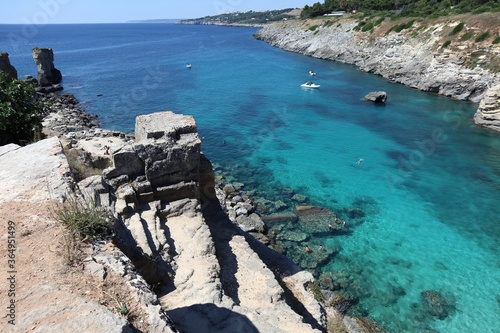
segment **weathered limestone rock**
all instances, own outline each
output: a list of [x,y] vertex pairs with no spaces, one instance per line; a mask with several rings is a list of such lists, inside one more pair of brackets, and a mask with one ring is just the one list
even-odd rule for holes
[[244,231],[248,232],[252,231],[263,232],[265,228],[265,225],[262,219],[257,214],[253,213],[248,216],[243,215],[239,216],[236,218],[236,222],[240,228]]
[[2,146],[0,146],[0,157],[5,154],[13,150],[15,150],[21,147],[19,145],[12,143]]
[[498,131],[500,131],[500,85],[496,85],[486,91],[483,98],[480,103],[477,111],[474,117],[474,120],[476,124]]
[[72,181],[69,166],[65,157],[62,151],[62,147],[57,137],[52,137],[24,147],[20,147],[16,149],[14,145],[6,145],[12,148],[0,156],[0,181],[6,190],[2,194],[0,198],[0,202],[3,200],[7,201],[28,195],[32,195],[34,187],[41,193],[37,193],[37,200],[41,200],[50,198],[55,199],[59,199],[65,196],[69,190],[69,185]]
[[33,58],[37,67],[38,71],[38,81],[41,86],[50,86],[54,84],[58,84],[62,80],[62,76],[60,71],[54,67],[54,57],[53,52],[51,48],[43,48],[35,47],[32,51]]
[[124,280],[121,286],[126,286],[129,294],[133,296],[139,307],[146,316],[141,316],[140,320],[148,325],[147,332],[156,333],[178,333],[170,319],[162,308],[156,295],[151,290],[145,281],[130,264],[130,260],[118,249],[110,243],[107,243],[100,252],[93,256],[91,262],[98,268],[107,273],[104,278],[114,274],[122,276]]
[[375,92],[371,92],[366,95],[365,95],[364,99],[368,101],[371,101],[375,103],[385,103],[387,99],[387,95],[386,92],[382,91],[377,91]]
[[293,275],[283,278],[283,281],[294,295],[296,299],[300,301],[317,322],[322,324],[322,326],[326,326],[326,313],[324,310],[315,299],[313,294],[306,289],[308,285],[314,282],[314,276],[309,272],[305,271],[301,271]]
[[[193,118],[166,112],[136,118],[136,142],[127,147],[117,150],[118,157],[113,157],[114,167],[106,170],[103,175],[106,182],[112,186],[117,200],[115,208],[118,213],[115,242],[131,260],[138,271],[148,283],[159,283],[162,288],[160,300],[162,306],[180,331],[193,332],[254,332],[259,331],[272,333],[299,332],[318,332],[325,322],[321,315],[321,305],[304,289],[309,277],[289,279],[291,284],[297,283],[296,297],[307,303],[299,306],[291,305],[286,292],[280,284],[274,273],[263,261],[244,236],[233,234],[242,230],[264,231],[264,223],[259,216],[250,212],[255,208],[241,197],[229,202],[242,214],[238,218],[241,229],[237,228],[224,217],[229,226],[222,226],[222,221],[207,223],[207,214],[217,214],[210,209],[217,199],[214,187],[215,182],[211,164],[200,152],[200,143]],[[229,236],[224,244],[220,244],[223,234]],[[306,315],[298,309],[305,309]]]
[[[179,141],[179,144],[193,140],[199,143],[199,140],[197,136],[197,129],[195,121],[193,117],[180,114],[176,114],[170,111],[166,111],[164,112],[159,112],[147,115],[141,115],[136,118],[135,133],[136,141],[139,142],[150,139],[162,140],[173,143]],[[188,136],[182,136],[186,134]]]
[[112,184],[114,179],[126,175],[133,181],[140,176],[146,177],[142,181],[147,181],[150,190],[140,192],[148,199],[153,192],[154,198],[172,201],[187,197],[194,198],[199,198],[199,191],[201,148],[201,143],[196,130],[196,125],[192,116],[178,115],[169,111],[136,117],[136,142],[120,149],[113,154],[114,167],[106,169],[103,175]]
[[[17,306],[21,310],[19,319],[16,323],[16,331],[21,332],[27,332],[33,330],[34,326],[40,332],[66,332],[68,333],[77,331],[86,332],[132,333],[133,329],[128,324],[126,319],[112,312],[105,307],[101,305],[70,293],[62,291],[48,284],[46,285],[37,285],[32,287],[28,290],[21,292],[17,299]],[[50,299],[53,301],[40,303],[32,307],[26,309],[22,309],[27,299],[32,299],[34,298],[45,300]]]
[[6,73],[13,78],[16,79],[18,78],[18,74],[16,69],[12,66],[10,62],[8,53],[4,52],[0,52],[0,71],[2,71]]
[[[164,282],[173,276],[169,244],[166,236],[169,234],[169,219],[179,215],[195,216],[199,213],[200,186],[201,144],[196,131],[196,125],[192,117],[166,112],[159,112],[154,114],[136,117],[136,141],[113,151],[112,156],[114,166],[103,171],[104,181],[113,188],[116,199],[115,211],[118,218],[116,225],[117,234],[116,241],[124,253],[129,256],[146,280],[150,283]],[[209,172],[204,170],[204,179],[208,177]]]
[[142,174],[144,174],[144,164],[138,156],[133,145],[126,145],[114,152],[112,157],[113,159],[114,167],[105,171],[106,178],[111,179],[120,176],[127,175],[129,179],[133,179]]
[[169,111],[140,116],[136,117],[136,129],[135,131],[137,144],[136,149],[138,155],[145,163],[145,174],[153,187],[163,186],[175,184],[182,181],[199,181],[200,153],[201,142],[197,135],[196,125],[192,116],[179,115]]
[[[13,144],[0,147],[0,203],[2,234],[7,234],[7,220],[15,221],[17,238],[16,243],[20,251],[16,251],[16,267],[25,279],[22,281],[17,279],[16,302],[16,325],[2,324],[1,332],[27,332],[31,331],[46,332],[134,332],[125,318],[88,297],[82,296],[87,294],[73,285],[77,279],[71,271],[63,261],[64,254],[58,250],[53,251],[49,248],[60,241],[61,230],[53,219],[56,206],[51,199],[62,199],[69,193],[74,185],[71,181],[68,163],[62,151],[62,146],[56,136],[22,147]],[[102,278],[105,274],[104,270],[95,263],[83,263],[95,277]],[[80,183],[83,190],[93,185],[100,186],[100,179],[93,177]],[[155,318],[143,318],[147,320]]]

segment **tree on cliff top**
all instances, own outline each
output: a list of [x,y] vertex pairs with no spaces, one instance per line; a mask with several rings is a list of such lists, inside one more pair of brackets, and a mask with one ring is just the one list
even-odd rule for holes
[[42,127],[41,123],[44,115],[47,109],[47,104],[36,98],[34,85],[12,78],[0,70],[0,145],[4,145],[9,143],[24,144],[34,141],[37,135],[40,135]]
[[433,0],[429,1],[425,0],[324,0],[323,4],[317,2],[311,7],[306,5],[303,9],[300,17],[304,19],[323,15],[332,11],[343,10],[349,11],[353,10],[369,12],[374,11],[391,11],[394,15],[399,16],[426,17],[431,16],[438,17],[453,14],[457,14],[489,12],[496,12],[500,11],[500,0]]

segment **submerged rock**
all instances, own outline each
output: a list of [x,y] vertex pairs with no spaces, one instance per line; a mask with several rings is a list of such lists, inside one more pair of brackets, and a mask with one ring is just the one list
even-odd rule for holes
[[438,318],[438,319],[443,320],[449,316],[450,312],[455,311],[455,305],[446,299],[443,295],[436,291],[432,290],[426,290],[421,293],[422,300],[426,311],[431,315]]
[[296,211],[299,221],[300,228],[307,232],[312,233],[326,233],[332,231],[339,230],[343,230],[344,226],[342,222],[338,220],[336,214],[332,211],[328,209],[323,207],[313,206],[297,206]]

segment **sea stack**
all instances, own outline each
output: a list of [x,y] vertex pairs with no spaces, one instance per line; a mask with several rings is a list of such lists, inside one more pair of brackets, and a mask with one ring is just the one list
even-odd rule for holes
[[9,54],[6,52],[0,52],[0,71],[2,71],[6,73],[13,78],[16,79],[18,74],[16,69],[11,65],[9,58]]
[[35,47],[32,51],[33,58],[37,67],[38,71],[38,81],[40,86],[50,86],[54,84],[58,84],[62,80],[62,76],[60,71],[54,67],[54,57],[53,52],[51,48],[41,48]]
[[500,131],[500,85],[496,85],[488,89],[485,93],[480,103],[477,111],[474,117],[475,124],[482,126],[498,131]]

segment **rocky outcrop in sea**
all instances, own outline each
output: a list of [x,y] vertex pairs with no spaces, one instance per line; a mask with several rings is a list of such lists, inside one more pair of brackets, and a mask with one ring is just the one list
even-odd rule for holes
[[33,58],[37,67],[38,71],[38,83],[42,86],[48,86],[60,83],[62,79],[62,75],[60,71],[54,67],[54,56],[52,48],[43,48],[35,47],[32,51]]
[[0,52],[0,71],[2,71],[13,78],[16,79],[18,74],[16,69],[11,64],[9,58],[9,54],[6,52]]
[[474,117],[474,120],[476,124],[498,131],[500,131],[500,84],[487,90],[483,98],[480,103],[477,111]]

